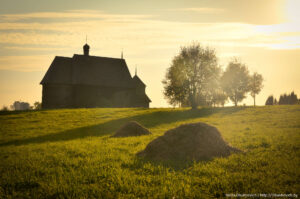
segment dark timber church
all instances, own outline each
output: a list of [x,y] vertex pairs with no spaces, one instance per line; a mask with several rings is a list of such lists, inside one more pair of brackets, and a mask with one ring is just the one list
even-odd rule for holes
[[72,58],[56,56],[41,82],[43,88],[42,93],[42,108],[68,108],[91,107],[148,107],[151,101],[145,92],[146,86],[136,74],[132,79],[126,63],[122,55],[121,59],[104,57],[90,56],[89,53],[89,45],[85,44],[83,47],[84,53],[83,55],[74,54]]

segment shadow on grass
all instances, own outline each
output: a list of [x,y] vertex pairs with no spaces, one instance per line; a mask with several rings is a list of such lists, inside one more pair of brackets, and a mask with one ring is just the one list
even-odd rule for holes
[[0,146],[18,145],[22,145],[34,143],[40,143],[61,141],[65,141],[83,138],[88,137],[95,137],[107,135],[113,133],[125,123],[129,121],[136,121],[140,123],[144,126],[148,128],[164,124],[166,124],[189,119],[205,117],[215,113],[221,112],[223,114],[230,114],[243,109],[240,107],[227,107],[225,108],[203,108],[196,110],[186,110],[164,111],[156,111],[151,113],[113,120],[95,125],[72,129],[56,133],[49,134],[41,136],[23,139],[15,140],[3,143],[0,144]]
[[[185,161],[181,160],[175,161],[155,161],[148,159],[140,157],[136,157],[134,161],[131,163],[122,163],[121,166],[124,169],[128,169],[132,171],[136,171],[137,173],[141,173],[146,172],[147,173],[151,173],[151,175],[159,175],[161,171],[159,170],[161,169],[147,169],[150,168],[164,168],[171,169],[176,171],[185,169],[190,167],[195,163],[192,161]],[[206,163],[213,159],[208,159],[210,160],[204,160],[200,162]],[[151,167],[144,166],[150,163]]]

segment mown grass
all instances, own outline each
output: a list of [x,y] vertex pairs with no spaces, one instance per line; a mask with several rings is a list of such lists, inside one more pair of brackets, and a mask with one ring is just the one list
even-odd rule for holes
[[[203,109],[192,111],[184,109],[74,109],[19,112],[0,112],[0,198],[173,198],[204,198],[225,197],[225,193],[293,193],[299,195],[300,185],[300,106],[271,106],[267,107],[235,107]],[[226,158],[216,158],[210,161],[204,162],[182,163],[178,168],[171,165],[149,162],[138,158],[134,155],[143,149],[150,141],[163,134],[167,130],[181,125],[179,124],[202,121],[217,127],[226,141],[246,153],[234,154]],[[149,129],[153,134],[148,136],[121,138],[110,137],[124,122],[136,120]]]

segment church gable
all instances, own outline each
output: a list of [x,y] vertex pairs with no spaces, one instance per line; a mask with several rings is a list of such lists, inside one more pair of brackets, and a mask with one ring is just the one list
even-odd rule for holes
[[149,107],[149,102],[151,102],[145,92],[145,85],[140,78],[136,75],[132,79],[126,63],[124,59],[112,58],[106,57],[90,56],[89,51],[90,47],[86,44],[84,47],[84,55],[75,54],[72,58],[56,56],[41,82],[43,86],[42,101],[42,108],[59,108],[66,107],[70,108],[75,107]]

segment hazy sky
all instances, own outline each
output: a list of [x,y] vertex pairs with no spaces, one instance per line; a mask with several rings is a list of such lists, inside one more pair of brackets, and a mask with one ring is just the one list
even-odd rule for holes
[[[85,43],[85,36],[88,35],[88,42],[91,47],[90,55],[113,57],[120,57],[123,48],[124,56],[132,76],[137,65],[138,74],[147,86],[146,91],[148,95],[152,100],[151,107],[169,106],[162,95],[163,86],[161,82],[172,59],[179,51],[181,46],[188,45],[195,41],[216,48],[220,63],[224,69],[229,61],[233,56],[238,56],[248,67],[251,73],[256,72],[261,73],[265,79],[263,90],[257,98],[257,104],[263,105],[268,95],[272,94],[276,97],[285,92],[295,91],[300,96],[300,0],[170,0],[148,1],[136,0],[50,0],[0,0],[0,106],[12,104],[16,100],[32,102],[41,100],[42,87],[39,83],[55,56],[66,56],[70,57],[74,54],[82,54],[82,47]],[[253,104],[253,98],[249,97],[242,103]]]

